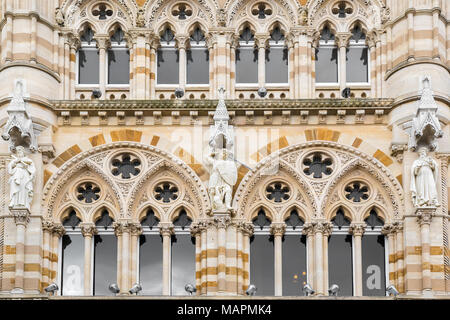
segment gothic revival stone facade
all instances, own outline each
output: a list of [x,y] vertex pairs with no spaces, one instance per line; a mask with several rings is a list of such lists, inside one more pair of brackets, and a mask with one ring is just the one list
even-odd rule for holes
[[[338,284],[342,296],[384,296],[386,286],[394,285],[402,296],[445,296],[450,294],[449,228],[450,88],[450,3],[445,0],[256,0],[0,0],[0,117],[3,133],[0,148],[0,294],[45,294],[44,288],[55,282],[58,286],[57,295],[109,295],[108,286],[115,282],[124,296],[136,282],[142,285],[141,295],[184,295],[187,282],[195,285],[197,295],[243,295],[251,283],[261,296],[300,296],[306,283],[319,295],[328,295],[331,284]],[[237,180],[232,192],[232,209],[218,212],[212,204],[210,173],[204,159],[217,144],[229,150],[237,169]],[[411,188],[417,171],[411,169],[422,147],[435,162],[437,198],[433,205],[414,206]],[[12,161],[26,159],[16,155],[22,145],[35,167],[31,205],[17,208],[10,203]],[[219,103],[224,117],[214,117]]]

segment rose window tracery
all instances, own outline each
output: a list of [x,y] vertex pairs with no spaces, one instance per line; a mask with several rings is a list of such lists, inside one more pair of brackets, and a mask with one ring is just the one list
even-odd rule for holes
[[358,203],[356,202],[361,202],[361,200],[367,200],[369,197],[369,189],[367,185],[361,182],[357,181],[358,182],[353,182],[347,185],[344,190],[345,192],[345,196],[348,200]]
[[90,182],[85,182],[87,183],[80,184],[77,188],[77,199],[81,202],[89,203],[93,203],[94,202],[100,198],[100,188],[96,185]]
[[308,156],[303,159],[303,164],[304,168],[303,171],[306,175],[311,176],[316,179],[319,179],[323,177],[323,175],[330,175],[333,171],[332,165],[333,163],[332,159],[324,153],[317,152]]
[[290,188],[285,184],[281,182],[276,182],[269,184],[266,188],[266,198],[270,200],[278,203],[289,200],[290,196]]
[[165,182],[158,184],[155,188],[154,193],[155,191],[155,199],[163,202],[164,203],[168,203],[172,201],[177,199],[179,195],[178,192],[179,192],[178,187],[173,184],[169,182]]
[[123,179],[129,179],[133,176],[137,176],[141,171],[141,161],[136,157],[130,154],[126,153],[118,156],[113,159],[111,164],[113,168],[112,167],[111,173],[115,176],[121,177]]

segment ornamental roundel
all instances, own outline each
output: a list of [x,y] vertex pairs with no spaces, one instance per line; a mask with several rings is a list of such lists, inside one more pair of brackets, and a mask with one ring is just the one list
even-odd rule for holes
[[159,201],[165,203],[169,203],[174,201],[179,198],[179,190],[177,186],[171,182],[165,181],[164,182],[158,183],[154,188],[154,198]]
[[277,203],[282,203],[288,201],[291,197],[292,196],[291,189],[286,183],[280,181],[276,181],[268,184],[265,188],[264,193],[266,198],[271,201]]
[[93,203],[99,199],[101,195],[101,191],[100,187],[96,184],[92,182],[83,182],[77,186],[75,191],[76,195],[75,195],[77,200],[83,203],[89,204]]
[[326,153],[319,151],[308,153],[308,154],[302,158],[300,164],[302,172],[308,177],[312,179],[323,179],[327,178],[334,172],[335,162],[331,156]]
[[347,200],[354,203],[358,203],[366,201],[370,196],[370,189],[367,183],[366,183],[362,181],[353,181],[345,185],[344,191],[344,195]]
[[183,2],[182,3],[178,3],[173,6],[171,10],[171,12],[172,16],[173,16],[179,20],[185,20],[190,18],[193,14],[193,10],[191,6],[187,3]]
[[93,6],[92,9],[91,13],[94,17],[95,18],[101,21],[109,19],[113,14],[114,13],[111,6],[108,5],[110,4],[104,3],[103,2]]
[[142,171],[142,163],[139,157],[131,153],[125,152],[126,153],[121,153],[113,157],[110,163],[110,169],[113,176],[122,180],[129,180],[139,175]]

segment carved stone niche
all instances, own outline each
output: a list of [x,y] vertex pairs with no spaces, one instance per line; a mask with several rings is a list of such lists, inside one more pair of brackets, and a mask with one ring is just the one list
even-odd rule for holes
[[431,76],[425,76],[421,81],[422,85],[421,96],[416,114],[412,121],[412,126],[409,133],[410,138],[409,141],[409,148],[414,151],[418,150],[422,147],[426,147],[429,151],[433,151],[437,150],[438,144],[436,139],[443,137],[443,132],[436,114],[438,108],[433,96],[433,93],[431,89]]

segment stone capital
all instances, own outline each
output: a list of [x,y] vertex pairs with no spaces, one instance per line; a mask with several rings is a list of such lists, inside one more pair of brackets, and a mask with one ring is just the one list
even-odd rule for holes
[[268,46],[268,42],[270,38],[270,35],[265,33],[260,33],[262,34],[255,34],[254,38],[257,48],[262,49],[260,48],[265,48]]
[[286,224],[284,223],[272,223],[270,226],[270,233],[275,236],[283,236],[285,232],[286,228]]
[[432,217],[435,215],[437,208],[433,207],[424,207],[420,208],[420,207],[416,209],[416,213],[419,225],[421,226],[427,224],[425,225],[430,225],[432,220]]
[[198,222],[193,222],[190,227],[191,235],[193,237],[194,237],[200,234],[205,230],[207,229],[207,224],[204,222],[206,221],[196,221]]
[[61,223],[55,223],[52,229],[53,234],[56,234],[58,237],[62,237],[66,232],[66,231],[64,227]]
[[116,236],[122,235],[124,233],[130,233],[133,225],[134,224],[127,220],[122,220],[124,221],[118,221],[113,223],[114,232]]
[[335,37],[336,39],[336,43],[339,48],[343,47],[347,47],[349,43],[350,39],[352,35],[350,32],[338,32]]
[[221,215],[216,215],[213,217],[214,225],[216,225],[218,229],[226,229],[231,223],[231,217],[230,219],[229,215],[219,214]]
[[382,227],[381,232],[384,235],[391,235],[395,234],[396,230],[394,224],[388,223],[390,224],[386,224]]
[[393,224],[394,227],[396,232],[403,232],[404,227],[404,223],[401,221],[397,221],[393,222]]
[[404,152],[408,150],[408,144],[406,143],[391,143],[390,147],[391,151],[391,153],[390,155],[396,158],[399,163],[402,163],[403,159],[403,156]]
[[97,47],[98,49],[102,49],[106,50],[110,45],[110,39],[109,35],[97,35],[93,37],[96,41]]
[[80,223],[81,232],[84,237],[92,237],[98,233],[98,231],[94,223]]
[[189,45],[189,35],[176,35],[175,37],[176,43],[176,47],[179,49],[187,49]]
[[367,224],[365,223],[351,223],[349,230],[349,232],[355,236],[359,236],[361,237],[364,233],[367,226]]
[[129,226],[131,235],[136,236],[142,235],[143,229],[140,223],[130,223]]
[[237,223],[236,221],[236,226],[237,230],[242,232],[243,234],[248,236],[250,237],[253,235],[254,231],[254,227],[252,223],[243,221],[238,221]]
[[47,220],[43,220],[42,223],[42,230],[45,232],[51,233],[53,229],[54,225],[53,221]]
[[173,223],[161,223],[160,221],[159,226],[160,233],[163,237],[166,236],[170,236],[174,235],[174,227]]
[[80,37],[72,33],[66,33],[65,36],[65,43],[68,44],[71,49],[78,50],[78,49],[81,45]]
[[22,225],[27,226],[30,220],[30,212],[28,208],[18,208],[10,207],[9,209],[14,219],[16,225]]

